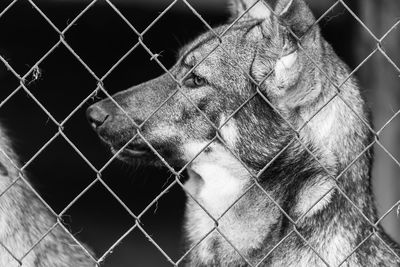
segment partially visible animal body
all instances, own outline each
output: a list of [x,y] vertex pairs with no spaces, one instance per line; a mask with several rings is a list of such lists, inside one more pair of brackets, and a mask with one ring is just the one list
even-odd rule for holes
[[[400,249],[383,231],[379,225],[375,226],[377,219],[371,184],[372,151],[366,149],[374,139],[369,128],[369,114],[355,78],[349,77],[350,71],[323,38],[313,15],[303,0],[285,0],[265,1],[269,6],[253,0],[237,0],[232,3],[233,20],[239,19],[227,32],[228,23],[202,35],[183,49],[179,61],[169,72],[178,80],[182,80],[180,92],[170,97],[179,86],[168,74],[117,94],[90,107],[87,112],[89,120],[101,139],[109,145],[114,153],[124,147],[118,157],[131,164],[138,160],[159,166],[163,164],[146,145],[151,144],[170,165],[179,168],[187,166],[189,178],[184,187],[188,196],[184,224],[189,253],[186,266],[278,266],[382,266],[398,266]],[[130,142],[137,131],[141,132],[147,142],[138,137]],[[164,103],[157,113],[152,112]],[[213,33],[222,34],[218,39]],[[344,83],[339,89],[334,86]]]
[[49,234],[45,235],[56,223],[56,219],[40,201],[22,179],[20,179],[19,172],[10,161],[10,159],[16,164],[18,164],[18,160],[10,146],[6,136],[0,127],[0,149],[7,154],[7,158],[3,153],[0,153],[0,267],[15,267],[19,266],[28,267],[92,267],[97,265],[95,263],[61,226],[56,226]]

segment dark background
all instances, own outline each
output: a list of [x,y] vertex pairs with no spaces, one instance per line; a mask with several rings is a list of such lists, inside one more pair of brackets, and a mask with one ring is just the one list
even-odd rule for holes
[[[104,1],[99,1],[65,33],[65,39],[72,48],[93,71],[97,76],[102,77],[137,41],[138,37]],[[61,43],[39,66],[40,74],[37,80],[30,74],[26,79],[30,91],[58,122],[62,121],[96,88],[97,82],[79,61]],[[86,187],[96,178],[96,174],[62,136],[58,136],[28,165],[26,170],[34,186],[55,211],[59,213]],[[136,222],[101,184],[97,183],[68,210],[65,219],[73,234],[95,250],[99,257]],[[22,77],[59,39],[59,35],[27,1],[19,1],[0,18],[0,53]],[[0,107],[1,123],[8,128],[16,150],[23,164],[30,160],[58,131],[58,127],[26,92],[20,90]],[[141,167],[130,167],[114,160],[102,173],[102,177],[107,184],[135,214],[139,214],[173,179],[167,171]],[[155,53],[161,54],[160,59],[168,69],[175,61],[178,48],[205,30],[205,25],[180,1],[145,34],[144,42]],[[185,197],[182,191],[176,185],[147,211],[141,220],[144,229],[175,262],[183,253],[180,249],[181,229]],[[362,28],[344,8],[338,6],[321,22],[323,33],[338,53],[352,68],[356,67],[367,54],[361,55],[355,44]],[[113,251],[107,258],[103,266],[169,266],[168,262],[152,243],[136,228]],[[158,76],[163,72],[140,45],[104,80],[104,86],[110,94]],[[84,111],[95,99],[91,98],[68,119],[63,128],[64,133],[70,140],[98,170],[112,157],[87,124]],[[140,33],[169,5],[168,1],[134,1],[129,4],[119,1],[113,2]],[[58,28],[62,30],[84,9],[89,1],[34,1]],[[192,4],[211,25],[222,24],[228,17],[223,0],[214,5],[209,1],[197,1]],[[0,63],[0,103],[19,86],[19,80]],[[320,16],[334,1],[326,1],[322,4],[315,1],[311,3],[315,13]],[[396,229],[399,224],[398,217],[394,224],[386,223],[392,236],[399,239]],[[355,1],[345,1],[360,17],[359,8]],[[12,1],[2,0],[0,4],[0,13]],[[375,46],[372,41],[363,44],[367,51]],[[382,205],[379,210],[387,210],[395,203]],[[391,216],[396,219],[395,210]],[[105,97],[99,93],[98,98]]]

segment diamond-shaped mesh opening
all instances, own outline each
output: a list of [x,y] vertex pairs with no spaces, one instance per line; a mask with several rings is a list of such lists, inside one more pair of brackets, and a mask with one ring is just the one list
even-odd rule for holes
[[[26,1],[17,1],[0,19],[0,24],[1,48],[4,52],[5,58],[14,69],[22,76],[59,40],[56,32],[38,12]],[[36,36],[42,36],[39,38]]]
[[[147,81],[156,77],[163,74],[164,70],[155,62],[144,48],[140,44],[136,44],[132,46],[133,50],[126,51],[126,56],[122,61],[114,62],[115,69],[114,67],[109,73],[104,80],[104,85],[106,89],[109,94],[113,94],[120,91]],[[103,98],[105,94],[100,93],[98,96],[99,98]],[[160,60],[165,60],[161,53]],[[167,62],[171,66],[171,60]]]
[[[2,121],[14,130],[10,132],[13,136],[15,140],[14,145],[19,152],[19,156],[22,162],[22,163],[26,162],[38,152],[57,132],[57,127],[46,115],[43,111],[25,91],[20,90],[10,98],[0,109],[0,113],[2,117]],[[18,140],[26,140],[26,138],[32,141],[22,145]]]
[[[30,91],[46,108],[55,118],[56,120],[60,122],[66,118],[96,87],[96,81],[70,52],[66,47],[59,46],[38,66],[40,74],[36,80],[32,80],[27,86]],[[63,106],[59,104],[63,102]]]
[[[137,41],[137,36],[133,30],[118,16],[112,8],[102,1],[98,1],[85,12],[67,32],[65,36],[68,43],[73,49],[97,75],[101,76],[105,74],[111,66],[123,56]],[[104,18],[99,21],[99,17]]]
[[[31,179],[33,183],[37,185],[38,189],[45,186],[48,186],[55,189],[46,194],[42,194],[43,198],[47,201],[56,212],[61,212],[63,208],[67,205],[88,185],[95,179],[96,175],[93,170],[89,167],[67,142],[60,135],[49,144],[41,152],[27,167],[27,171],[33,174]],[[53,166],[53,168],[48,168],[49,164]],[[59,170],[63,170],[61,174]]]
[[96,243],[96,255],[102,255],[127,231],[135,224],[135,220],[118,202],[99,181],[97,182],[69,208],[65,212],[64,219],[68,229],[80,240],[86,241],[87,243],[92,244]]

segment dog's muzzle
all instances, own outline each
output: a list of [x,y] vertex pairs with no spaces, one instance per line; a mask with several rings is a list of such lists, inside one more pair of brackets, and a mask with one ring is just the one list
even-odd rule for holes
[[98,129],[103,125],[104,125],[108,118],[109,120],[110,116],[103,108],[96,104],[91,106],[87,109],[86,114],[87,118],[92,128],[97,132]]
[[118,116],[114,117],[112,109],[111,112],[107,106],[101,101],[94,104],[87,109],[86,114],[89,123],[93,129],[104,143],[110,146],[112,153],[118,153],[118,156],[123,159],[129,159],[146,156],[149,152],[149,148],[143,142],[140,137],[133,140],[126,139],[127,137],[126,132],[130,132],[133,137],[137,130],[136,126],[127,129],[123,122],[118,122]]

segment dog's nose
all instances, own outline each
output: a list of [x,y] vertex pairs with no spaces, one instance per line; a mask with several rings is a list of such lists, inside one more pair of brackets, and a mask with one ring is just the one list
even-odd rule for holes
[[93,129],[95,129],[95,130],[104,124],[107,119],[110,115],[102,108],[96,104],[91,106],[87,109],[86,114],[88,120]]

